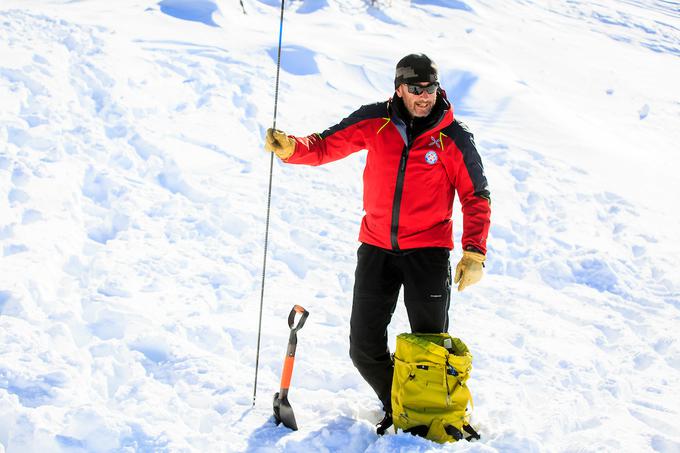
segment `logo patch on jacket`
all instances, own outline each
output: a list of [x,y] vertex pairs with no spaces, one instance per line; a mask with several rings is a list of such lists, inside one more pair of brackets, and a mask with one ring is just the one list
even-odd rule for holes
[[425,155],[425,159],[428,164],[433,165],[438,161],[438,156],[436,152],[434,151],[428,151]]

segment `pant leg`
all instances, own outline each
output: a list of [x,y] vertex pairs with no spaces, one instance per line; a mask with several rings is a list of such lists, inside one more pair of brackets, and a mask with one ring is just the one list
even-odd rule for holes
[[362,244],[357,252],[358,258],[355,279],[353,303],[350,324],[350,356],[355,366],[362,376],[375,391],[386,410],[391,410],[391,388],[393,369],[388,343],[387,328],[394,312],[401,283],[401,276],[398,269],[394,266],[394,256],[383,251],[378,247]]
[[443,248],[427,248],[413,251],[400,257],[400,267],[404,275],[404,300],[412,332],[417,333],[439,333],[448,331],[449,318],[448,314],[451,292],[451,270],[449,260],[450,250]]

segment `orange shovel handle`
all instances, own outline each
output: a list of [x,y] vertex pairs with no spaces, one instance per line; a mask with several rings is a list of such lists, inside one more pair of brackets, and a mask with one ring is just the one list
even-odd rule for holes
[[285,358],[282,374],[281,381],[281,391],[288,390],[290,386],[295,356],[289,356]]
[[[295,305],[292,309],[288,318],[288,322],[290,329],[290,334],[285,358],[281,378],[281,390],[279,394],[279,398],[284,398],[287,394],[290,385],[294,364],[297,341],[297,331],[302,328],[309,314],[309,312],[299,305]],[[296,326],[294,324],[296,314],[301,315]]]

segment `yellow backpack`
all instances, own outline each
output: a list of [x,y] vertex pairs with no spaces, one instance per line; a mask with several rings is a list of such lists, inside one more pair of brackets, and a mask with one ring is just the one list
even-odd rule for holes
[[441,443],[473,438],[479,439],[479,436],[469,423],[470,411],[473,405],[471,393],[466,384],[472,365],[472,356],[464,342],[445,333],[437,334],[403,334],[398,335],[394,359],[394,372],[391,397],[394,427],[426,438]]

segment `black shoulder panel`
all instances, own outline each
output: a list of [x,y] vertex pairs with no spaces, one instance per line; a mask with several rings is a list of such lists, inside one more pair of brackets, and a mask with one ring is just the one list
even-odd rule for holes
[[380,118],[389,117],[388,106],[387,108],[388,103],[385,101],[372,104],[364,105],[337,124],[327,129],[318,135],[323,139],[339,131],[356,124],[361,121],[374,118]]
[[473,135],[468,129],[466,125],[458,120],[453,120],[455,121],[441,131],[453,140],[462,153],[464,163],[474,186],[474,195],[490,200],[490,193],[481,158],[476,148]]

